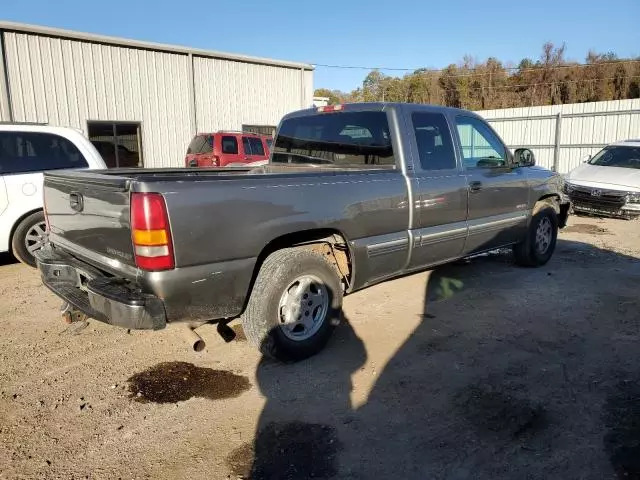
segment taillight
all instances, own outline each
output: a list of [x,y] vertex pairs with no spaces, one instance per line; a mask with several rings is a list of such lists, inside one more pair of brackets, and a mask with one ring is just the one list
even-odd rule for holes
[[175,265],[169,221],[165,201],[161,194],[153,193],[132,193],[131,200],[131,225],[136,264],[139,268],[152,271],[173,269]]
[[343,105],[337,104],[339,105],[330,105],[319,107],[317,111],[320,113],[332,112],[336,111],[340,111],[344,109]]

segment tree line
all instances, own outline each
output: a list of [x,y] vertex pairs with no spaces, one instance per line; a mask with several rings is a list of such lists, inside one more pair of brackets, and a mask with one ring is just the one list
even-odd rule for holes
[[362,86],[350,92],[320,88],[315,91],[316,96],[329,97],[331,104],[376,101],[425,103],[477,110],[614,100],[640,97],[640,58],[620,58],[613,52],[603,54],[589,52],[583,64],[565,60],[566,45],[556,46],[549,42],[544,44],[540,58],[535,61],[525,58],[515,67],[504,66],[502,62],[492,57],[483,62],[477,62],[467,55],[459,64],[452,64],[441,70],[422,68],[400,77],[386,75],[378,70],[373,70],[365,77]]

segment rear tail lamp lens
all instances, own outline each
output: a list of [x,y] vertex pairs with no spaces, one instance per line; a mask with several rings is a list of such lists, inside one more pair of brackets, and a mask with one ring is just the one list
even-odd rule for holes
[[166,205],[162,195],[155,193],[133,193],[131,199],[131,223],[132,235],[136,264],[141,269],[153,271],[173,269],[175,266],[173,249],[170,229]]

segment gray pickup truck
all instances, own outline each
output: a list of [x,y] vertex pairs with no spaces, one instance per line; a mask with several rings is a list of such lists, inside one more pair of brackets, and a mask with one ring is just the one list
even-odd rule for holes
[[173,322],[194,328],[203,323],[240,317],[247,338],[266,354],[282,360],[299,360],[322,350],[340,316],[343,295],[398,276],[501,247],[512,246],[517,264],[536,267],[548,262],[555,248],[558,228],[565,226],[569,209],[561,177],[536,165],[532,151],[523,148],[511,153],[491,127],[479,116],[464,110],[422,105],[375,103],[314,108],[287,114],[279,125],[269,165],[257,168],[211,169],[130,169],[47,173],[45,177],[45,206],[50,233],[48,246],[39,253],[37,260],[44,284],[67,303],[67,309],[113,325],[134,329],[161,329]]

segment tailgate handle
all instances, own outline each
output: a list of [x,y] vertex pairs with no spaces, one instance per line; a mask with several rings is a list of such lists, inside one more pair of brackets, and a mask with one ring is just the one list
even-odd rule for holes
[[83,195],[77,192],[73,192],[69,194],[69,199],[70,207],[75,211],[80,212],[82,211],[84,207]]

